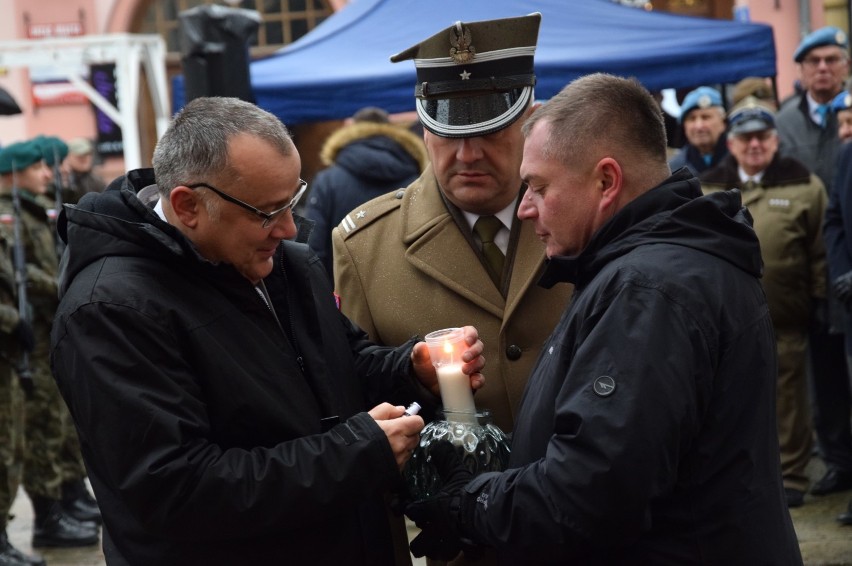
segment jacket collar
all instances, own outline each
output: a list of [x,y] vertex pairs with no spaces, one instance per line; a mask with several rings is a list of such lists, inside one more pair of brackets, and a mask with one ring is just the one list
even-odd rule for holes
[[[811,171],[795,158],[782,157],[777,152],[764,172],[760,185],[767,188],[795,184],[809,183]],[[715,167],[707,171],[701,175],[701,180],[710,183],[724,185],[724,189],[741,188],[742,183],[739,177],[737,161],[732,155],[728,155]]]

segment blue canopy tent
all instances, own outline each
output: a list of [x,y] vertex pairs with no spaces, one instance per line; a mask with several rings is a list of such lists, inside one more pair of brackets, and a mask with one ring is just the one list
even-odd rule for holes
[[537,97],[548,99],[574,78],[597,71],[638,78],[650,90],[734,82],[748,76],[776,76],[776,57],[772,29],[767,25],[698,18],[638,10],[603,0],[386,0],[354,0],[307,35],[268,58],[251,63],[251,85],[258,104],[289,124],[345,118],[366,105],[380,106],[392,113],[414,110],[415,72],[413,62],[389,63],[389,57],[457,21],[472,21],[542,12],[542,21],[536,55]]

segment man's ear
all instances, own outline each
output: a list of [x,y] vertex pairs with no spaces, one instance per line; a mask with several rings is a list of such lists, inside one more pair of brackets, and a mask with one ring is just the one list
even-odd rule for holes
[[600,198],[599,207],[601,211],[605,211],[610,210],[612,214],[617,210],[616,208],[622,194],[624,178],[622,169],[618,161],[611,157],[605,157],[598,162],[595,172],[597,176],[600,194]]
[[197,226],[200,211],[203,205],[197,192],[184,186],[179,186],[172,189],[170,193],[169,200],[176,219],[188,228],[194,228]]

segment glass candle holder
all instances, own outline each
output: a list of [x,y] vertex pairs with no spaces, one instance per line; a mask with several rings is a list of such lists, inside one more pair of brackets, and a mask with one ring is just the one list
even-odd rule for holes
[[492,423],[491,414],[485,409],[472,415],[468,413],[458,414],[446,410],[438,413],[438,419],[428,423],[421,433],[420,441],[405,468],[404,474],[409,491],[414,500],[422,500],[437,495],[443,486],[443,482],[431,460],[431,452],[438,443],[450,443],[459,455],[464,466],[474,475],[490,471],[503,471],[508,464],[510,449],[508,438],[502,430]]
[[474,424],[476,420],[475,416],[476,410],[470,385],[470,377],[462,372],[462,356],[468,348],[464,338],[463,328],[449,328],[432,332],[425,336],[425,341],[429,349],[431,361],[436,370],[443,408],[457,419]]

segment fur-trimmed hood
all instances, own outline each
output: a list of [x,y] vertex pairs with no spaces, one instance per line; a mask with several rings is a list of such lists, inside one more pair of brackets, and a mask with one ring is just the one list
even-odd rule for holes
[[335,162],[341,150],[352,143],[372,137],[383,136],[391,139],[399,144],[418,164],[421,173],[428,163],[428,157],[423,140],[413,133],[400,126],[390,124],[367,122],[358,122],[343,127],[330,135],[324,144],[320,154],[321,161],[327,167]]

